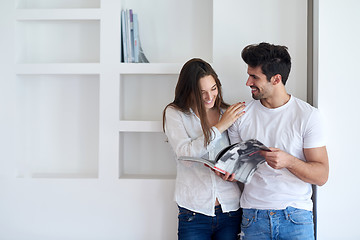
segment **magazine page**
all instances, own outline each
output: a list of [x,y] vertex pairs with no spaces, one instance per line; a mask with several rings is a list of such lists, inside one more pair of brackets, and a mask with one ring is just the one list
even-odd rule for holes
[[221,169],[232,174],[233,172],[235,175],[235,179],[241,182],[246,183],[250,181],[252,176],[256,170],[259,164],[265,162],[265,158],[260,154],[260,150],[271,151],[263,144],[256,139],[252,139],[247,141],[239,143],[233,144],[230,149],[220,157],[215,165],[215,168]]
[[186,156],[182,156],[177,159],[185,161],[191,161],[196,162],[203,163],[209,167],[213,168],[214,170],[215,165],[215,161],[212,161],[204,157],[199,158],[195,157]]

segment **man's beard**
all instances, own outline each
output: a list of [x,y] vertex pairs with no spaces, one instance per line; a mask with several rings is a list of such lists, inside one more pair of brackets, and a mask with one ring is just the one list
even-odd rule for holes
[[257,94],[253,93],[252,94],[253,99],[258,100],[262,99],[263,97],[263,93],[260,93],[260,92],[259,88],[256,88],[256,90]]

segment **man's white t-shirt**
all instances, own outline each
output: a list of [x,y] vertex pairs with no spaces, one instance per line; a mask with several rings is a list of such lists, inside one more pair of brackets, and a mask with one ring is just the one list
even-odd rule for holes
[[[253,100],[246,103],[245,114],[227,130],[228,131],[231,143],[248,140],[253,138],[257,139],[269,147],[278,148],[306,162],[303,151],[304,148],[315,148],[325,146],[325,137],[323,131],[321,116],[318,110],[307,103],[295,97],[291,96],[289,101],[283,106],[273,109],[264,107],[259,100]],[[307,210],[312,210],[313,206],[311,198],[312,194],[312,185],[301,180],[285,168],[278,170],[272,168],[266,163],[262,163],[254,174],[250,183],[246,184],[242,194],[240,203],[242,208],[267,209],[284,209],[289,206]]]

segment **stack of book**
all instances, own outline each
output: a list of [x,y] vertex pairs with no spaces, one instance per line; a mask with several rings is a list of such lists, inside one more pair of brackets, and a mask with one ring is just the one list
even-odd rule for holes
[[149,62],[145,55],[140,44],[138,16],[135,12],[134,14],[132,9],[121,10],[121,39],[122,51],[121,55],[122,59],[121,62],[130,63],[147,63]]

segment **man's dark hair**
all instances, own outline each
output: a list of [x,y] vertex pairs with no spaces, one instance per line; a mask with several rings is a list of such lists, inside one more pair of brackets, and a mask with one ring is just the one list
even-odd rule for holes
[[286,46],[275,45],[263,42],[258,44],[249,45],[243,49],[241,55],[243,59],[249,66],[254,68],[260,66],[262,71],[266,76],[270,82],[271,77],[277,74],[280,74],[282,78],[282,83],[285,85],[289,75],[291,67],[291,58],[287,50]]

